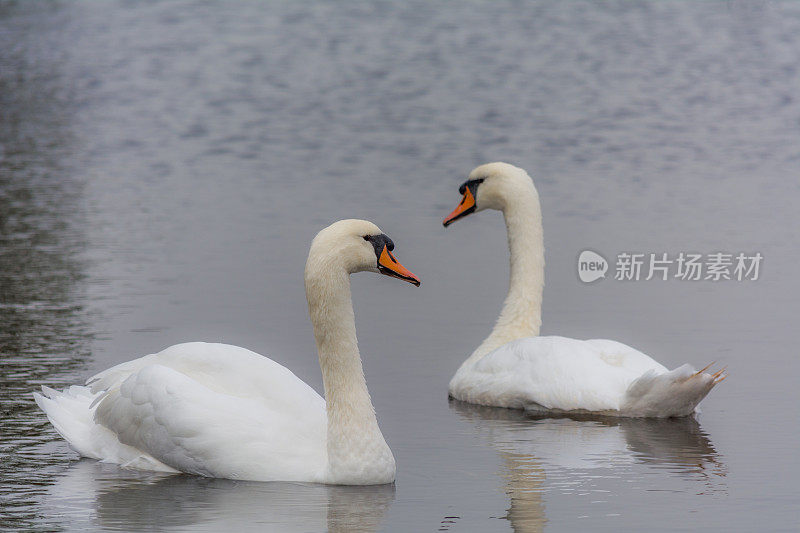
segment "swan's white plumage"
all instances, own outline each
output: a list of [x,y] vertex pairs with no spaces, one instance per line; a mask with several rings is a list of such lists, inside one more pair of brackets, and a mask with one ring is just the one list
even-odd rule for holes
[[618,342],[604,339],[578,340],[555,336],[540,336],[542,290],[544,283],[544,256],[541,215],[538,194],[531,179],[524,170],[504,163],[492,163],[477,167],[470,175],[470,180],[483,180],[477,187],[474,210],[497,209],[503,212],[507,227],[511,266],[510,287],[500,316],[492,332],[458,370],[449,384],[450,395],[456,399],[482,405],[552,412],[590,412],[616,416],[649,417],[685,416],[694,412],[696,406],[714,386],[725,377],[721,371],[715,374],[697,372],[688,364],[671,371],[642,352]]
[[[113,367],[90,379],[91,387],[73,387],[68,389],[76,399],[72,402],[61,393],[50,390],[46,411],[60,433],[83,455],[130,466],[159,470],[170,470],[231,479],[268,479],[321,481],[325,473],[327,420],[324,401],[315,391],[284,367],[267,358],[245,349],[229,345],[193,342],[173,346],[161,352]],[[94,421],[85,416],[80,427],[70,423],[70,413],[85,415],[91,411]],[[102,434],[107,438],[97,439],[97,434]]]
[[314,240],[306,267],[307,296],[329,403],[284,366],[246,349],[230,345],[198,342],[181,344],[113,367],[89,379],[86,386],[74,386],[60,392],[47,388],[33,395],[56,429],[80,455],[130,467],[169,472],[181,472],[231,479],[296,481],[347,484],[387,484],[395,479],[395,461],[378,427],[364,377],[356,342],[348,274],[362,270],[377,271],[375,250],[362,236],[381,234],[377,226],[366,221],[351,220],[338,222],[321,231]]
[[[581,411],[612,414],[623,412],[628,416],[677,416],[691,414],[697,403],[714,384],[710,375],[696,374],[688,364],[671,372],[648,356],[622,343],[598,339],[585,341],[555,336],[538,336],[513,341],[487,354],[472,365],[460,368],[451,382],[451,391],[456,391],[458,399],[477,404],[537,411]],[[687,388],[687,394],[673,394],[683,388]]]

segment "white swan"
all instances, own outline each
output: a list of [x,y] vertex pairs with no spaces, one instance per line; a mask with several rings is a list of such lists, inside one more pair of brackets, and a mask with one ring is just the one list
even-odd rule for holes
[[485,209],[502,210],[505,219],[510,253],[510,285],[503,309],[492,332],[460,367],[449,384],[449,393],[454,398],[475,404],[551,412],[591,412],[617,416],[642,417],[688,416],[713,387],[726,377],[722,370],[714,374],[705,373],[706,368],[696,373],[688,363],[671,371],[648,356],[619,342],[597,339],[584,341],[554,336],[539,336],[544,269],[543,231],[538,193],[531,179],[524,170],[505,163],[490,163],[474,169],[459,190],[463,197],[461,203],[443,222],[445,226],[471,213]]
[[285,367],[246,349],[222,344],[186,343],[112,367],[88,380],[87,386],[73,386],[61,392],[43,386],[43,394],[34,393],[35,399],[58,432],[83,456],[134,468],[196,474],[212,477],[262,481],[278,480],[360,485],[392,483],[395,478],[395,460],[381,433],[365,381],[356,335],[348,274],[361,271],[379,272],[420,285],[420,281],[392,256],[393,243],[375,224],[360,220],[342,220],[320,231],[313,241],[305,268],[306,294],[322,371],[326,401]]

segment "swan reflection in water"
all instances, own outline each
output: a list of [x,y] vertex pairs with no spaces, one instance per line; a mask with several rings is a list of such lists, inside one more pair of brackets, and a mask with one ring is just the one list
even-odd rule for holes
[[89,460],[81,460],[72,464],[49,488],[45,506],[49,516],[62,516],[67,530],[94,529],[125,531],[164,529],[190,529],[194,531],[287,531],[376,532],[395,497],[395,484],[366,486],[343,486],[285,482],[246,482],[186,475],[175,475],[127,470]]
[[[511,501],[506,517],[515,532],[537,532],[543,530],[547,521],[544,500],[545,491],[557,490],[564,494],[577,493],[586,489],[580,485],[594,484],[600,476],[597,469],[620,469],[638,464],[670,473],[700,484],[700,492],[713,492],[720,489],[721,481],[726,475],[726,468],[715,448],[694,417],[657,419],[602,417],[589,415],[550,417],[532,415],[521,410],[487,407],[450,399],[450,406],[463,419],[472,423],[481,437],[497,450],[502,460],[503,470],[500,474],[505,483],[505,491]],[[546,489],[545,482],[549,475],[551,479]]]

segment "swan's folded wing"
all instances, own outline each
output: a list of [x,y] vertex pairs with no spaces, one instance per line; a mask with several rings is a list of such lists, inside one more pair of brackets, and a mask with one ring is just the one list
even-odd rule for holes
[[119,386],[130,376],[151,365],[159,365],[174,369],[216,392],[244,398],[260,399],[277,409],[281,406],[291,411],[293,405],[309,403],[325,403],[314,390],[285,367],[267,357],[237,346],[218,343],[191,342],[171,346],[157,353],[119,364],[88,379],[92,392],[111,391]]
[[[322,475],[325,465],[326,419],[323,399],[293,403],[287,408],[286,402],[271,402],[261,397],[241,397],[217,391],[177,370],[158,364],[150,364],[132,373],[119,386],[110,388],[103,396],[95,412],[95,421],[115,433],[121,442],[146,452],[163,463],[183,472],[235,479],[250,479],[313,480],[316,475]],[[283,383],[285,389],[308,386],[292,375],[297,384]],[[295,398],[307,396],[302,390]]]
[[576,410],[605,411],[618,409],[628,384],[639,375],[622,367],[609,364],[600,357],[597,348],[583,341],[555,336],[545,336],[521,339],[507,344],[488,354],[475,364],[466,383],[473,389],[469,394],[492,400],[474,402],[509,407],[536,409],[540,407],[550,410]]
[[640,375],[651,370],[658,374],[667,372],[669,370],[649,356],[621,342],[605,339],[591,339],[582,342],[597,350],[599,357],[612,366],[622,367],[634,373]]
[[118,386],[130,375],[149,365],[158,363],[159,354],[151,354],[118,364],[99,373],[86,380],[86,386],[90,389],[92,393],[98,393]]

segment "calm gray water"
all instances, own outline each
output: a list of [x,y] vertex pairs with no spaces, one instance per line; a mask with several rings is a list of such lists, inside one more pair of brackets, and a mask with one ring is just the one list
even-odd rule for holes
[[[386,531],[796,531],[800,518],[798,300],[800,165],[800,4],[786,2],[530,3],[48,2],[0,2],[0,528],[29,530]],[[321,391],[321,379],[305,305],[301,275],[310,240],[327,223],[350,216],[372,219],[395,240],[397,256],[424,281],[420,290],[381,276],[362,274],[353,279],[356,318],[367,378],[382,428],[399,464],[394,487],[347,488],[285,483],[247,483],[135,472],[79,459],[50,427],[29,396],[39,385],[66,386],[117,363],[187,340],[223,341],[269,355]],[[444,231],[440,221],[458,202],[457,186],[476,163],[505,159],[529,170],[542,196],[547,254],[543,333],[585,338],[608,337],[639,347],[668,366],[727,364],[731,376],[702,403],[702,415],[679,420],[528,419],[518,413],[447,402],[446,386],[454,370],[489,331],[508,284],[503,221],[498,213],[480,213]],[[587,247],[613,259],[618,252],[760,252],[765,258],[758,281],[578,281],[575,257]]]

